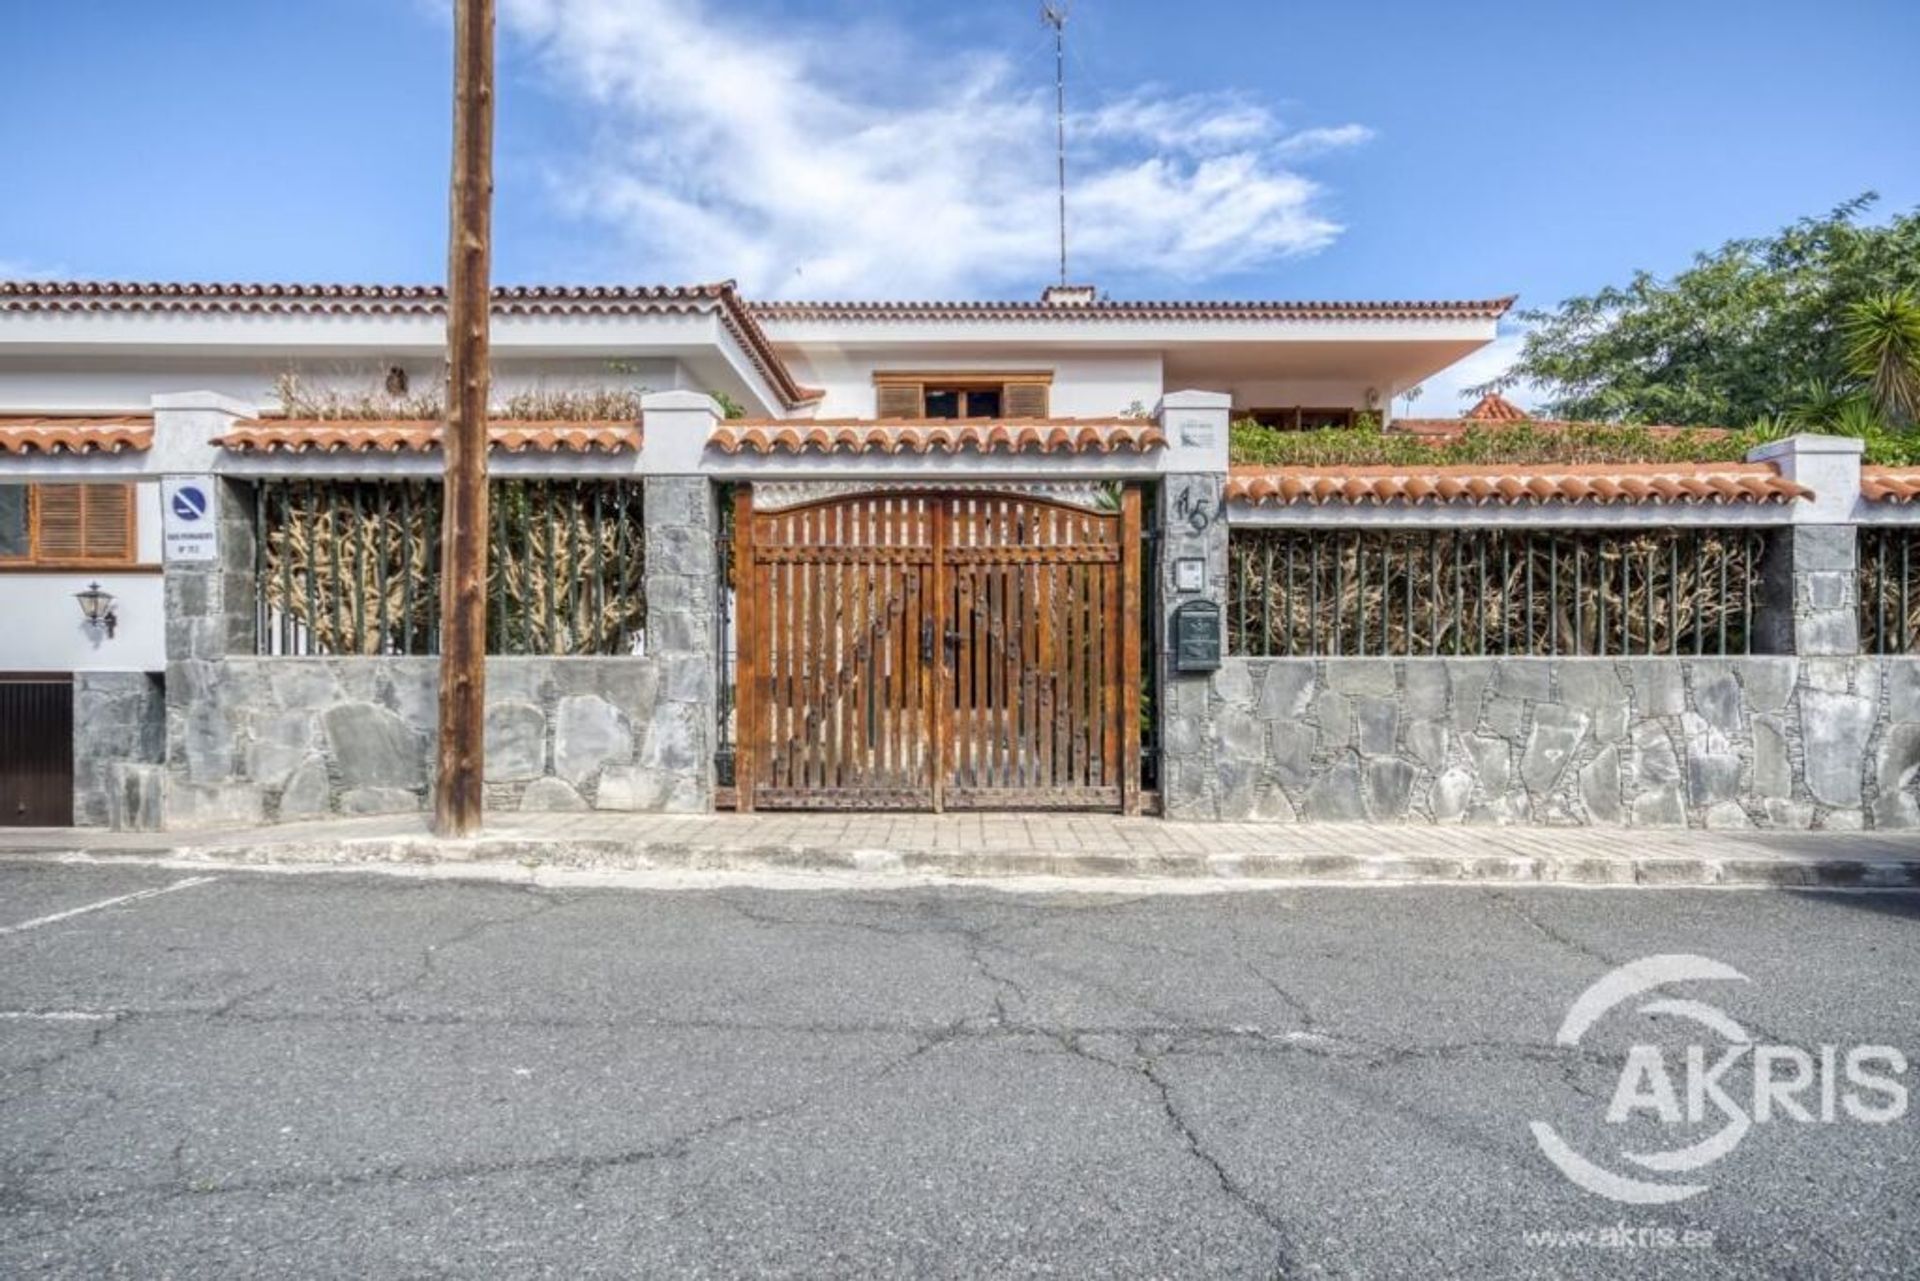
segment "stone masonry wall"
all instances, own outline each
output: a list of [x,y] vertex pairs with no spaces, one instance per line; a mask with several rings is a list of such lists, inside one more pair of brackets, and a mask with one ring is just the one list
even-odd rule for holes
[[1210,682],[1204,711],[1182,707],[1165,725],[1166,751],[1196,766],[1177,772],[1162,800],[1170,817],[1326,821],[1398,821],[1847,830],[1920,826],[1920,659],[1745,657],[1725,659],[1230,659]]
[[166,717],[162,681],[158,675],[139,672],[81,672],[74,675],[73,704],[74,823],[87,827],[105,824],[110,818],[111,768],[116,763],[157,764],[165,758]]
[[[427,804],[437,712],[437,658],[229,658],[221,663],[175,665],[175,677],[197,685],[168,692],[180,717],[170,744],[167,793],[168,825],[176,828],[224,822],[292,821],[326,816],[416,811]],[[705,735],[697,731],[707,712],[681,662],[647,658],[493,658],[487,665],[486,790],[492,808],[539,810],[587,809],[700,811],[709,808],[711,767]]]

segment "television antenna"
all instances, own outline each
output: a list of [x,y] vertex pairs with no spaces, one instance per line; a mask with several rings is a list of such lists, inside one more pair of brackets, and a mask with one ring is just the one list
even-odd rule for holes
[[1064,76],[1064,30],[1068,16],[1069,0],[1041,0],[1041,22],[1053,30],[1056,55],[1056,149],[1058,184],[1059,250],[1059,284],[1067,285],[1067,222]]

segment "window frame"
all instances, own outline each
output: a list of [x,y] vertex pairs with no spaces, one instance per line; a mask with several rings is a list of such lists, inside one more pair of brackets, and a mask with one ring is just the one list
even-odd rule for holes
[[[63,480],[57,481],[31,481],[7,482],[22,485],[26,490],[27,552],[23,555],[0,554],[0,572],[61,572],[91,570],[126,570],[140,567],[138,552],[138,487],[133,481]],[[94,556],[52,556],[43,552],[42,523],[43,492],[49,487],[70,485],[90,489],[119,489],[124,495],[126,519],[122,544],[109,554]],[[81,518],[83,544],[85,539],[85,505],[87,500],[83,494]]]
[[[1050,370],[962,370],[875,371],[872,376],[876,397],[876,417],[882,389],[911,387],[917,397],[919,412],[912,417],[926,419],[927,396],[931,392],[952,392],[958,395],[958,417],[939,421],[990,421],[1007,417],[1011,389],[1015,386],[1038,386],[1046,388],[1050,411],[1053,374]],[[1000,398],[999,413],[972,417],[967,414],[967,397],[970,392],[992,392]]]

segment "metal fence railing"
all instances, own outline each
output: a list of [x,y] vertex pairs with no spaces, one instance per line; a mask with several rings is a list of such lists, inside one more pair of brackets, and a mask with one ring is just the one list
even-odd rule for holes
[[[425,655],[438,653],[441,490],[436,482],[398,480],[280,480],[261,482],[255,494],[255,593],[257,653],[274,655]],[[638,652],[643,642],[646,611],[641,487],[637,482],[596,480],[494,480],[490,486],[488,653],[505,655],[618,655]]]
[[1920,527],[1862,527],[1858,542],[1859,624],[1862,652],[1874,654],[1908,654],[1920,652]]
[[1229,651],[1245,656],[1578,655],[1582,656],[1750,654],[1764,531],[1744,528],[1600,529],[1331,529],[1238,527],[1230,531],[1227,620]]

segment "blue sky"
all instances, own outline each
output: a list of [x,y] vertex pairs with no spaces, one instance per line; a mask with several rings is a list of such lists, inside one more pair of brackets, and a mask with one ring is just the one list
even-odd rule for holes
[[[1540,305],[1646,268],[1667,272],[1729,236],[1759,233],[1872,188],[1894,209],[1920,204],[1920,117],[1911,90],[1920,8],[1913,0],[1622,0],[1612,3],[1075,0],[1069,22],[1075,275],[1124,297],[1406,297],[1520,295]],[[502,0],[495,274],[514,281],[739,279],[754,294],[1032,296],[1051,268],[1051,50],[1030,0],[872,4],[871,0]],[[1,273],[134,278],[428,281],[444,269],[448,33],[445,5],[434,0],[316,0],[295,4],[86,0],[60,5],[0,5]],[[1511,343],[1467,372],[1484,375]]]

